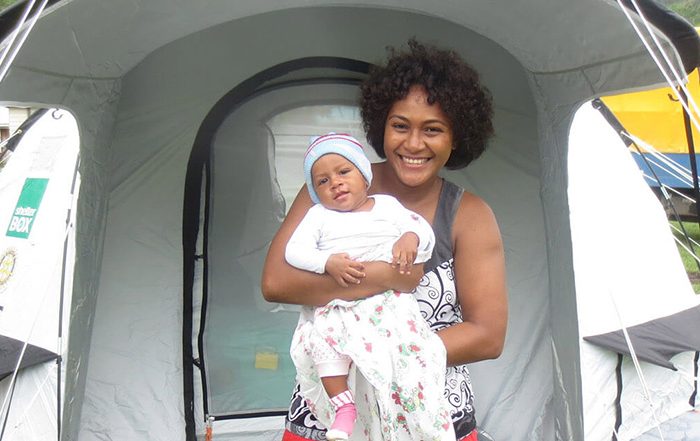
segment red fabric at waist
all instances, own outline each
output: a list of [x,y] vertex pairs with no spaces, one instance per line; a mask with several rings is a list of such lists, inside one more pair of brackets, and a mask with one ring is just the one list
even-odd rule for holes
[[[310,440],[294,434],[290,432],[285,430],[282,441],[310,441]],[[477,435],[477,431],[475,430],[469,434],[457,441],[478,441]]]

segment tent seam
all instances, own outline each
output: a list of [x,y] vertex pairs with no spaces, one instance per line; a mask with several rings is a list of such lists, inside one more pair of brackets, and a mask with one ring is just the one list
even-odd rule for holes
[[14,64],[12,69],[21,69],[29,72],[38,73],[44,74],[56,77],[71,79],[89,80],[100,81],[116,81],[121,79],[121,76],[111,77],[98,77],[78,75],[79,76],[74,75],[64,74],[48,70],[34,68],[17,64]]
[[580,70],[584,70],[594,68],[621,61],[628,60],[638,57],[646,54],[646,50],[641,50],[624,56],[608,59],[598,62],[574,67],[560,70],[547,71],[543,71],[527,70],[531,73],[537,75],[557,75],[575,72]]

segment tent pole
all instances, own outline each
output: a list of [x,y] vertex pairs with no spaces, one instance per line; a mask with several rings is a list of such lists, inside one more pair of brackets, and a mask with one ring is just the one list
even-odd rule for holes
[[[633,146],[644,162],[649,171],[652,175],[666,201],[673,212],[673,217],[678,223],[687,245],[691,252],[695,255],[695,250],[691,240],[685,228],[681,218],[663,184],[646,157],[636,143],[632,141],[630,137],[624,135],[630,135],[609,108],[604,104],[599,97],[591,101],[592,106],[599,111],[618,134],[628,148]],[[693,172],[696,188],[697,190],[697,171],[695,168]],[[700,262],[696,261],[696,264],[700,270]],[[695,160],[694,152],[690,160]],[[696,208],[697,206],[697,195],[696,197]],[[697,218],[700,222],[700,217]]]
[[[687,144],[692,176],[693,189],[695,201],[696,215],[695,219],[700,227],[700,187],[698,179],[698,174],[697,161],[692,130],[692,127],[688,113],[684,106],[683,113],[682,111]],[[684,103],[688,104],[688,98],[684,91],[680,88],[678,88],[679,94]]]
[[[695,203],[695,220],[700,228],[700,187],[698,178],[697,161],[694,144],[694,139],[692,131],[692,127],[687,109],[688,98],[683,89],[678,87],[679,95],[686,105],[683,109],[683,115],[684,125],[689,154],[692,175],[692,179]],[[695,407],[695,399],[697,395],[698,383],[697,379],[698,373],[698,360],[700,356],[700,352],[696,351],[694,359],[694,370],[695,376],[694,385],[694,389],[689,401],[690,405]],[[700,263],[698,265],[700,269]]]

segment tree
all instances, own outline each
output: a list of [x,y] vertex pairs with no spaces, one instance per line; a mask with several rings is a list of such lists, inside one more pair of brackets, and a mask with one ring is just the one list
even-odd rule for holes
[[695,26],[700,26],[700,0],[662,0],[661,3],[665,4],[668,8],[682,16]]
[[2,11],[6,9],[10,6],[20,0],[0,0],[0,11]]

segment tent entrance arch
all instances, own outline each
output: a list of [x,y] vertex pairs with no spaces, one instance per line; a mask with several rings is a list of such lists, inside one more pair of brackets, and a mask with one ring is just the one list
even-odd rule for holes
[[269,243],[286,214],[287,207],[303,182],[301,157],[310,136],[333,130],[350,132],[362,139],[357,107],[358,85],[368,66],[364,63],[328,58],[310,65],[300,62],[297,68],[243,93],[235,88],[215,106],[198,133],[189,163],[183,223],[185,317],[183,330],[185,390],[191,391],[185,402],[185,409],[202,405],[201,411],[191,411],[190,425],[208,415],[218,420],[285,414],[294,378],[294,368],[288,354],[290,339],[298,317],[298,307],[270,304],[263,300],[259,286],[263,262]]

